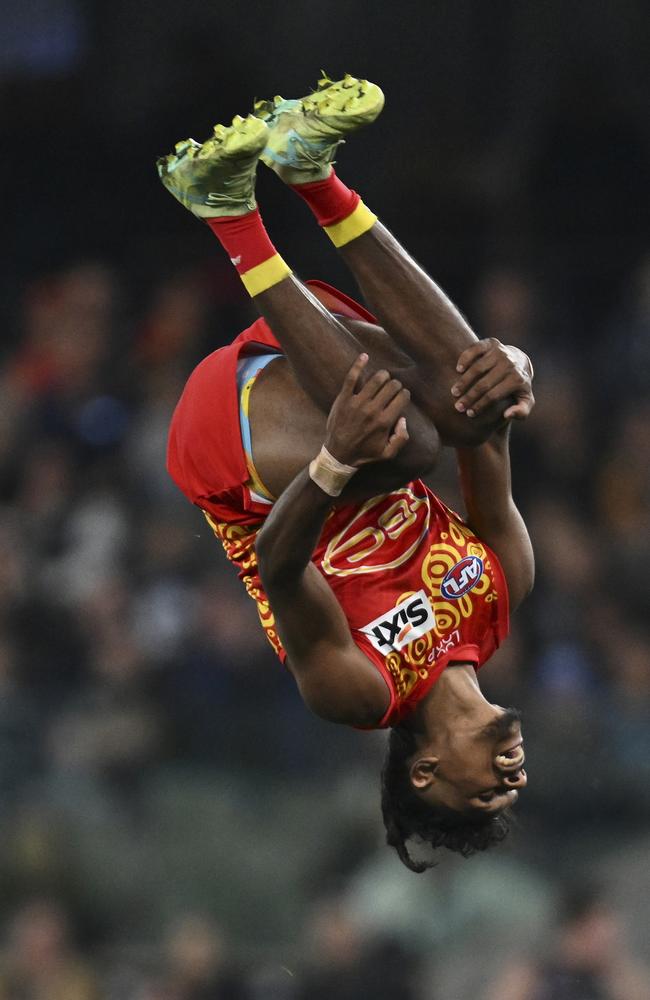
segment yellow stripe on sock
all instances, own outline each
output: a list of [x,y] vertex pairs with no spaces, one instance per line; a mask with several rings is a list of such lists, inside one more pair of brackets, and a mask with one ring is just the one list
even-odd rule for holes
[[361,200],[351,214],[341,221],[333,225],[324,227],[324,230],[337,248],[341,247],[365,233],[377,222],[377,216],[368,209]]
[[278,253],[245,272],[239,275],[246,289],[251,296],[256,296],[283,280],[292,273],[290,268]]

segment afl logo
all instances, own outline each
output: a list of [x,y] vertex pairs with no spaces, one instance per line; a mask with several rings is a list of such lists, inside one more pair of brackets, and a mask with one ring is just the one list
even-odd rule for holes
[[452,567],[445,576],[440,587],[442,596],[448,599],[459,599],[471,590],[479,581],[483,573],[483,561],[477,556],[466,556]]

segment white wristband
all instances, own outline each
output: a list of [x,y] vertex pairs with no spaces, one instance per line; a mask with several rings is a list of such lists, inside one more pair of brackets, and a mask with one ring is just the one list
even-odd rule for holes
[[358,471],[356,467],[346,465],[335,459],[323,445],[319,454],[309,465],[309,476],[327,495],[334,497],[339,496],[345,486],[354,474]]

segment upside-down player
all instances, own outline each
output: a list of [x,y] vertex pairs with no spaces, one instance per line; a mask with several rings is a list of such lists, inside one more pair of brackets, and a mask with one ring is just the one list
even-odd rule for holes
[[[306,705],[325,719],[362,728],[391,727],[381,804],[389,842],[410,869],[421,872],[428,865],[409,854],[409,838],[469,854],[502,840],[507,830],[506,810],[527,782],[518,713],[491,704],[481,695],[476,672],[508,633],[508,614],[532,588],[533,557],[526,529],[510,495],[509,423],[530,413],[532,368],[525,355],[494,340],[478,341],[454,306],[331,167],[341,138],[378,117],[384,98],[377,86],[348,77],[336,84],[324,79],[308,99],[259,103],[254,115],[217,128],[203,145],[189,139],[157,164],[164,186],[215,232],[262,316],[229,346],[215,352],[194,369],[175,412],[169,437],[168,468],[182,491],[204,512],[256,604],[269,640],[294,676]],[[304,200],[349,267],[380,324],[364,308],[323,283],[301,283],[272,246],[255,204],[255,173],[260,159]],[[435,467],[440,441],[456,447],[468,522],[451,513],[418,477]]]

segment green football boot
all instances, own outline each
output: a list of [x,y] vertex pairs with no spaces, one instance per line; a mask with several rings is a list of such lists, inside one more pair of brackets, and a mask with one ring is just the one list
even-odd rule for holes
[[157,162],[158,174],[163,184],[177,200],[199,218],[242,215],[256,208],[255,193],[255,177],[258,160],[268,140],[268,124],[257,116],[249,115],[246,119],[236,115],[230,127],[216,125],[210,138],[201,144],[190,138],[176,144],[174,153],[161,158]]
[[313,94],[301,99],[291,100],[276,97],[271,101],[257,101],[253,113],[268,125],[269,131],[266,147],[259,158],[287,184],[297,184],[324,179],[329,175],[337,149],[347,135],[378,118],[384,104],[384,94],[376,84],[347,75],[337,83],[324,76]]

